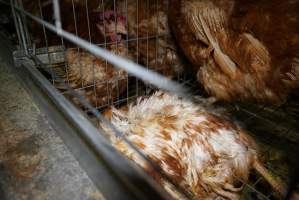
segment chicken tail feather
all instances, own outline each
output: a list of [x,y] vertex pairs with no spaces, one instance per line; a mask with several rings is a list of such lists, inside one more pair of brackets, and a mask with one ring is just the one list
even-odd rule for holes
[[[221,49],[218,42],[216,34],[220,32],[225,30],[225,13],[220,9],[213,5],[210,5],[210,2],[207,2],[208,5],[205,6],[197,4],[191,4],[190,12],[191,10],[190,18],[190,24],[194,31],[197,38],[203,42],[208,44],[212,46],[214,51],[213,56],[216,62],[223,72],[232,78],[236,78],[236,64],[232,61],[230,57],[225,54]],[[199,4],[205,4],[203,1]]]

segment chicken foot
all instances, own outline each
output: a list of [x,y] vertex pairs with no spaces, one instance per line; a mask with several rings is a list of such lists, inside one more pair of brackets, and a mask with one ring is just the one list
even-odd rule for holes
[[243,188],[243,186],[242,186],[238,188],[237,188],[232,185],[227,183],[227,184],[224,185],[224,189],[229,190],[235,192],[240,192]]
[[254,169],[263,176],[270,185],[283,196],[286,194],[286,186],[280,181],[282,180],[276,180],[269,172],[260,161],[256,160],[255,161],[253,165]]
[[220,188],[217,188],[213,189],[215,193],[216,193],[221,196],[231,200],[235,200],[239,199],[239,195],[236,195],[238,194],[232,192],[226,191]]

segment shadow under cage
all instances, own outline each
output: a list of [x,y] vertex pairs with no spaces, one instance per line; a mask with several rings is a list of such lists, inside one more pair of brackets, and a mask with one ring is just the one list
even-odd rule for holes
[[[91,178],[107,198],[174,199],[281,199],[286,195],[291,182],[293,196],[297,197],[298,183],[293,184],[292,180],[288,181],[297,165],[296,156],[298,149],[298,97],[294,93],[281,105],[271,105],[264,103],[237,102],[231,103],[220,101],[213,103],[196,79],[195,72],[179,47],[168,24],[169,0],[157,1],[141,0],[87,1],[68,0],[54,1],[14,1],[10,1],[19,43],[19,50],[14,53],[16,70],[27,85],[31,84],[38,88],[35,96],[42,92],[47,101],[42,100],[41,106],[53,105],[45,110],[54,123],[60,123],[60,127],[64,127],[64,123],[70,123],[61,131],[61,136],[84,167]],[[111,182],[102,183],[100,175],[105,173],[105,181],[111,178]],[[111,58],[110,53],[119,56]],[[58,122],[59,115],[64,116]]]

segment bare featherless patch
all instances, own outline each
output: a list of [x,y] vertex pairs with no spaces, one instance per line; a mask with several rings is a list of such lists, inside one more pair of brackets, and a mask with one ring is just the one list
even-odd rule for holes
[[[157,92],[147,98],[139,98],[136,104],[129,105],[124,109],[118,109],[112,108],[106,112],[109,119],[125,136],[126,138],[134,144],[147,156],[160,166],[162,170],[178,184],[191,193],[198,199],[207,199],[222,198],[235,199],[239,198],[238,193],[243,187],[239,187],[248,180],[249,174],[251,169],[255,169],[262,174],[271,185],[280,192],[284,192],[283,184],[274,180],[264,167],[260,168],[255,166],[263,166],[259,161],[257,157],[257,149],[254,140],[243,130],[233,123],[221,117],[214,114],[203,106],[167,93]],[[114,135],[110,129],[102,125],[109,135],[112,143],[117,149],[140,166],[169,192],[177,198],[180,198],[179,194],[171,189],[168,183],[162,179],[158,172],[154,171],[143,159],[122,140]]]

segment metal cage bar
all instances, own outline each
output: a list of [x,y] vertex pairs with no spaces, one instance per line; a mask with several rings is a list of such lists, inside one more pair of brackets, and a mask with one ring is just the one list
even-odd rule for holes
[[18,62],[16,72],[20,77],[25,87],[37,102],[42,109],[47,115],[54,126],[61,136],[95,184],[107,199],[169,199],[168,195],[162,191],[139,169],[130,164],[128,160],[121,156],[98,131],[101,131],[92,125],[82,112],[77,109],[45,79],[39,71],[33,67],[32,61],[24,56],[19,56],[15,51],[15,62]]

